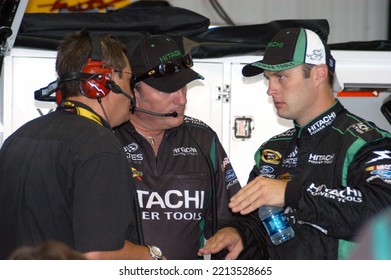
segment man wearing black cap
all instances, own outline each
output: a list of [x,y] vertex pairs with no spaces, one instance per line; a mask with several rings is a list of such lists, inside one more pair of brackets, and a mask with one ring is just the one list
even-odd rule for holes
[[[386,207],[391,203],[391,135],[374,124],[348,112],[333,95],[332,86],[335,63],[328,47],[315,32],[301,28],[291,28],[280,31],[267,46],[263,59],[243,67],[243,76],[252,76],[262,73],[269,83],[267,93],[272,99],[278,115],[283,118],[293,120],[294,127],[262,144],[255,154],[255,164],[249,178],[249,183],[233,196],[229,205],[233,212],[238,212],[244,215],[251,213],[256,218],[258,208],[265,205],[283,206],[295,233],[294,238],[277,246],[273,245],[268,236],[264,235],[267,245],[266,249],[272,259],[337,259],[349,257],[349,252],[354,245],[352,241],[359,227],[368,219]],[[200,253],[209,253],[233,243],[241,237],[232,235],[230,240],[217,245],[209,241]],[[235,227],[242,233],[243,223],[238,223]]]
[[[202,121],[184,115],[186,103],[187,83],[197,79],[203,79],[200,75],[191,69],[193,62],[190,54],[184,54],[172,38],[161,35],[151,35],[142,39],[131,54],[130,59],[133,74],[132,95],[132,114],[129,122],[115,129],[115,133],[121,141],[128,158],[136,183],[142,230],[142,242],[170,259],[198,259],[197,250],[203,246],[203,241],[207,239],[227,221],[234,217],[228,206],[229,198],[238,191],[241,187],[229,160],[215,132]],[[236,231],[232,227],[223,231]]]

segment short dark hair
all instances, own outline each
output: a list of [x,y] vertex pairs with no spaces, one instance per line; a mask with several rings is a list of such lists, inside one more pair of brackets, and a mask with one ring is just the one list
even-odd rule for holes
[[[85,28],[83,30],[68,34],[59,45],[58,50],[56,64],[56,71],[58,76],[59,76],[73,72],[80,72],[87,63],[89,58],[91,57],[92,45],[90,34]],[[102,55],[103,55],[102,59],[107,67],[117,70],[121,70],[126,66],[126,62],[124,54],[126,55],[126,49],[123,43],[113,36],[108,34],[100,35],[99,37],[101,43]],[[62,83],[59,87],[63,99],[73,96],[76,96],[80,94],[79,81],[70,81]],[[117,73],[121,78],[121,72]]]

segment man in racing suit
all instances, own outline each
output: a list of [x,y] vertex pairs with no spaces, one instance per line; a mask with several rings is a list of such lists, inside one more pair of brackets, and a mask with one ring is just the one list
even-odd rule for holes
[[[234,215],[228,207],[229,200],[241,187],[229,160],[215,132],[202,121],[184,115],[186,103],[186,84],[202,77],[190,68],[193,65],[191,55],[184,55],[175,42],[166,35],[147,36],[140,41],[130,57],[132,63],[133,83],[132,99],[133,111],[129,122],[115,129],[115,133],[122,143],[131,167],[137,190],[140,222],[142,229],[140,236],[142,243],[158,247],[167,259],[198,259],[197,251],[212,234],[221,228],[222,224],[232,219]],[[226,228],[221,231],[237,231],[233,228]]]
[[[262,144],[255,154],[255,165],[250,174],[249,183],[231,199],[230,206],[233,211],[243,214],[252,213],[255,221],[258,207],[265,205],[284,206],[285,211],[295,232],[294,238],[278,246],[273,245],[268,236],[264,234],[267,244],[267,251],[272,259],[336,259],[347,258],[355,245],[352,241],[360,226],[371,217],[391,204],[391,135],[374,124],[348,112],[339,101],[334,99],[331,86],[335,63],[327,47],[314,32],[300,28],[292,28],[279,32],[268,46],[263,60],[245,66],[242,73],[246,76],[252,76],[263,72],[269,83],[268,94],[272,97],[279,116],[294,120],[294,128],[272,138]],[[248,232],[249,227],[255,230],[254,225],[245,224],[243,220],[235,225],[239,232]],[[204,249],[203,253],[211,252],[207,246],[213,246],[210,242]]]

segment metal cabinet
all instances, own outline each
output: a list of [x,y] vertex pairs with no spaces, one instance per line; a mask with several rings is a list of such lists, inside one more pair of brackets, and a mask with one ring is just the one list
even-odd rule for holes
[[56,79],[55,70],[55,60],[56,52],[52,51],[47,51],[28,49],[22,49],[14,48],[9,56],[5,56],[0,83],[0,146],[6,138],[22,125],[28,121],[41,115],[46,113],[56,106],[53,104],[38,104],[34,99],[34,90],[44,86]]
[[261,77],[244,78],[241,73],[243,66],[260,58],[256,56],[241,56],[213,59],[196,60],[194,70],[204,76],[206,80],[193,82],[188,87],[188,104],[186,113],[191,116],[197,117],[212,127],[217,133],[230,158],[242,186],[247,182],[248,175],[254,163],[253,156],[255,151],[261,144],[272,136],[282,132],[292,126],[292,122],[278,118],[276,114],[270,97],[266,94],[267,88],[266,81]]

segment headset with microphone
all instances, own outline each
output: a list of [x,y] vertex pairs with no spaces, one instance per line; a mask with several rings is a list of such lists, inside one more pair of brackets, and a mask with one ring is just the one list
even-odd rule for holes
[[[56,81],[50,83],[49,85],[34,92],[34,99],[41,101],[56,101],[58,104],[61,103],[61,94],[58,92],[60,84],[70,81],[80,81],[79,88],[82,95],[92,99],[98,99],[98,101],[102,98],[108,95],[114,82],[112,79],[112,69],[105,64],[103,60],[103,56],[100,39],[95,36],[90,36],[92,46],[91,55],[86,64],[81,68],[79,72],[72,72],[60,75]],[[52,93],[56,93],[56,97],[51,97]]]
[[[174,118],[178,116],[178,114],[176,111],[169,113],[159,113],[147,110],[141,109],[136,107],[136,101],[134,97],[133,97],[129,94],[123,91],[118,85],[113,82],[108,85],[110,89],[114,92],[118,94],[122,94],[131,100],[131,110],[132,114],[134,111],[140,112],[151,115],[159,117],[174,117]],[[133,91],[134,87],[132,86],[131,86]]]

